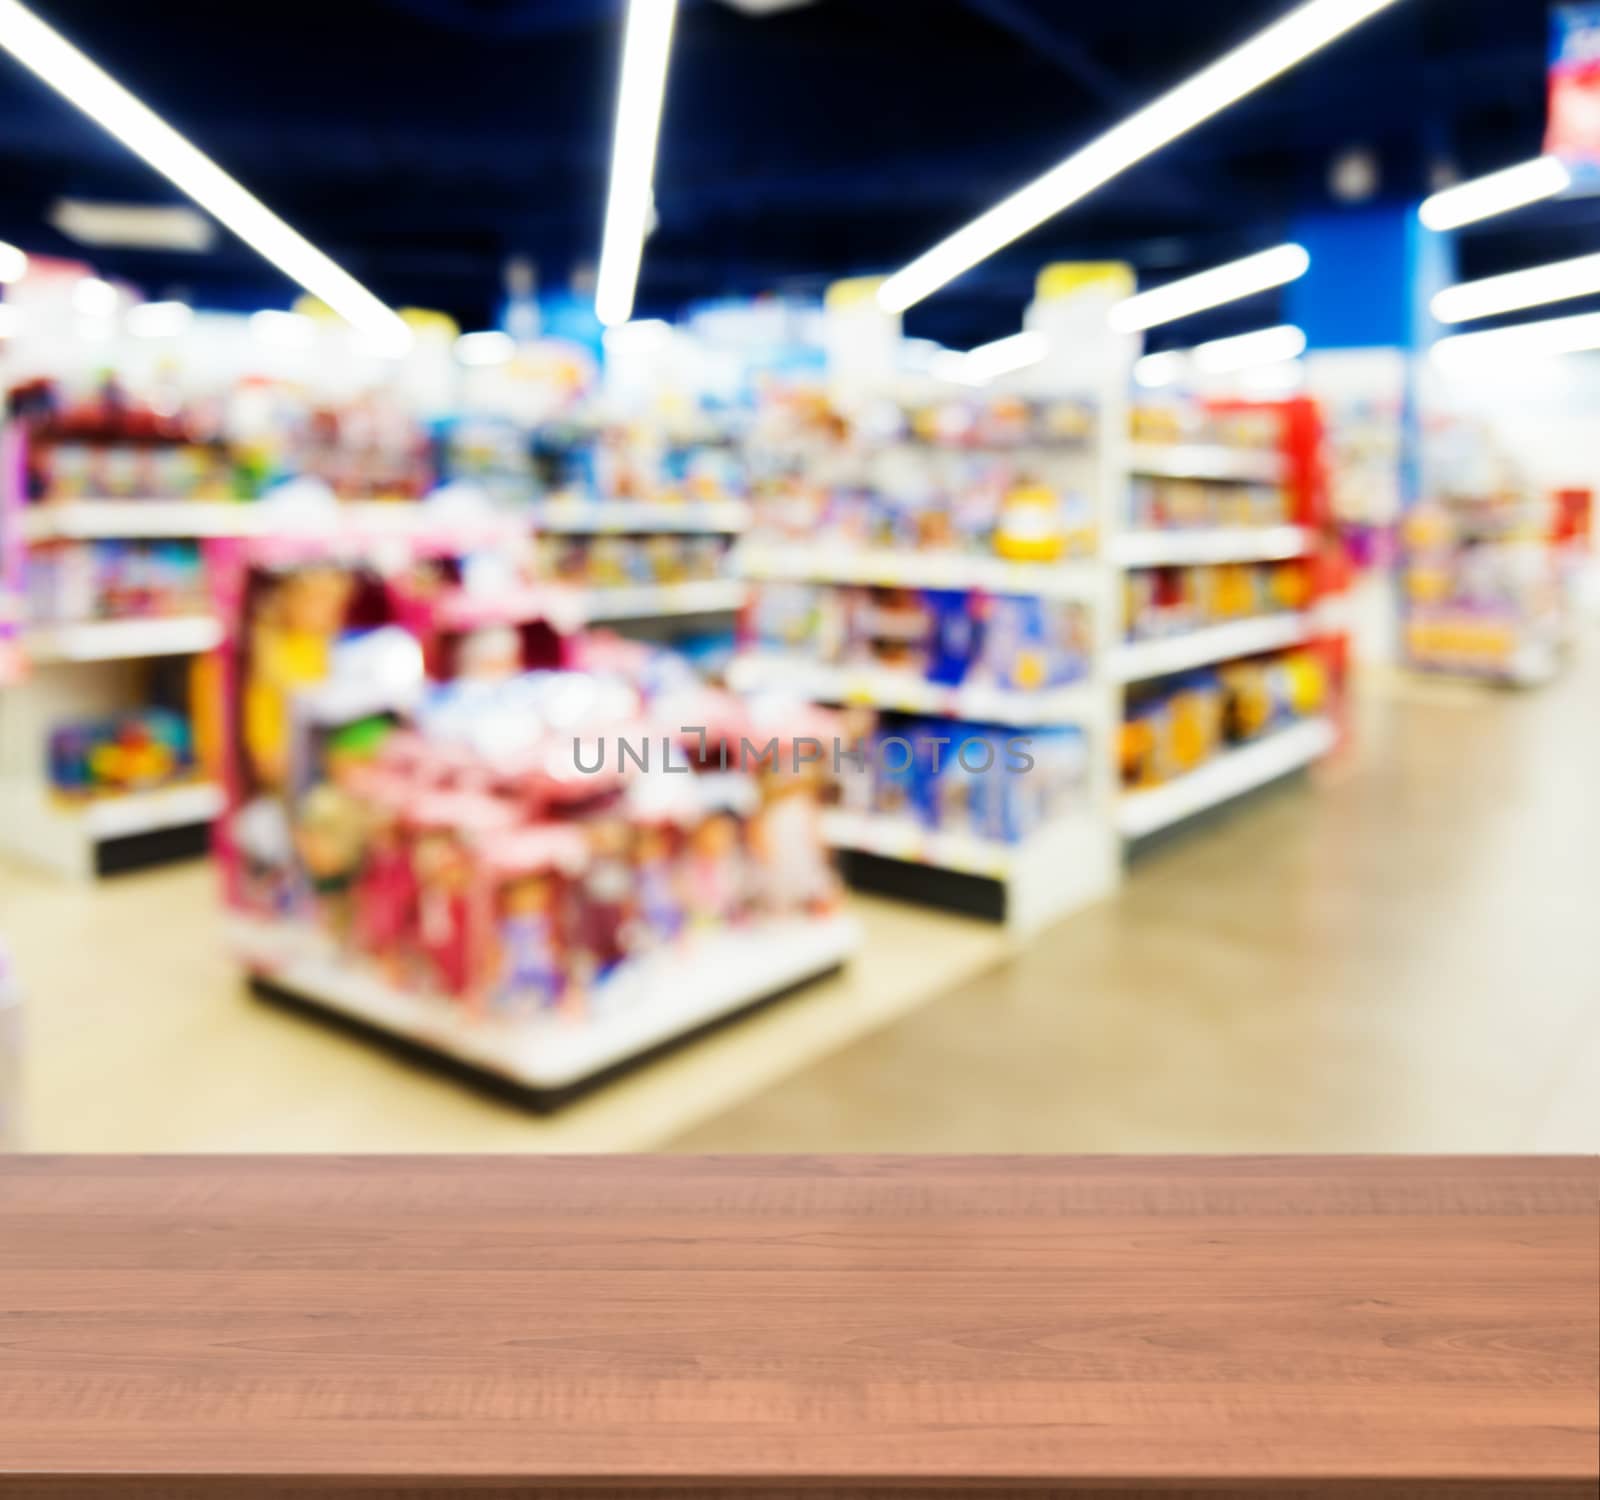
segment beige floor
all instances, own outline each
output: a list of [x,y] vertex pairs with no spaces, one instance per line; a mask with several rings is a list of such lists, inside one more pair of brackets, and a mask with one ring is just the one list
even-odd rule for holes
[[27,989],[26,1143],[40,1150],[614,1150],[618,1149],[1195,1150],[1600,1150],[1600,672],[1592,665],[1546,693],[1520,697],[1445,686],[1391,684],[1367,703],[1359,755],[1329,769],[1317,791],[1289,785],[1140,862],[1121,900],[1081,915],[1009,961],[995,929],[878,902],[860,902],[869,948],[852,971],[549,1119],[536,1118],[245,997],[220,942],[210,872],[200,865],[85,888],[0,868],[0,916]]
[[1578,671],[1542,694],[1510,695],[1462,685],[1392,681],[1363,700],[1360,753],[1328,769],[1316,794],[1291,785],[1141,861],[1120,900],[1064,923],[1021,957],[967,982],[900,1023],[673,1142],[680,1150],[1143,1151],[1600,1151],[1600,663],[1592,649]]

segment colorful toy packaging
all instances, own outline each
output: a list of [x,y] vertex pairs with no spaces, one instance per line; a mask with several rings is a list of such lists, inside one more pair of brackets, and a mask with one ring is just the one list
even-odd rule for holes
[[1164,638],[1239,619],[1296,612],[1307,607],[1311,597],[1311,571],[1304,559],[1267,563],[1238,563],[1129,569],[1124,580],[1126,633],[1130,641]]
[[1068,727],[1018,729],[940,719],[920,719],[888,715],[864,718],[848,726],[859,752],[858,760],[842,764],[831,792],[837,803],[851,811],[911,820],[930,832],[948,833],[1014,845],[1085,803],[1089,772],[1088,740],[1080,729]]
[[1061,686],[1087,675],[1090,627],[1086,610],[1074,602],[1027,596],[990,595],[978,592],[772,583],[756,587],[744,620],[747,645],[760,651],[799,652],[831,666],[887,668],[948,687],[979,684],[1023,691]]
[[[607,636],[506,635],[503,667],[461,671],[481,653],[442,646],[429,634],[468,568],[444,556],[384,570],[320,559],[246,573],[241,591],[246,617],[237,688],[246,708],[231,778],[238,787],[222,840],[234,909],[289,935],[316,936],[339,958],[390,985],[448,1002],[489,1023],[574,1022],[638,994],[641,965],[686,963],[720,932],[833,912],[840,896],[820,826],[821,779],[797,737],[832,735],[832,717],[809,709],[776,732],[738,700],[706,688],[672,654]],[[424,662],[445,680],[423,681]]]
[[1233,662],[1222,667],[1180,674],[1129,691],[1119,748],[1122,782],[1133,790],[1154,787],[1198,769],[1227,746],[1246,743],[1296,721],[1312,718],[1326,710],[1330,689],[1327,670],[1318,654],[1303,650]]
[[59,726],[51,731],[48,748],[48,766],[51,785],[62,796],[79,797],[152,789],[193,774],[196,761],[188,722],[178,713],[160,708],[146,708],[107,719]]
[[97,541],[43,543],[29,548],[24,571],[29,617],[38,623],[71,623],[98,620],[160,617],[204,613],[209,609],[210,598],[198,546],[192,541]]

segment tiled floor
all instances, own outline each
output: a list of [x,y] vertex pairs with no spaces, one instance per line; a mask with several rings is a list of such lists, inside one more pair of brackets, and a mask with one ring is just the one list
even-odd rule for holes
[[209,870],[199,865],[86,888],[0,869],[0,917],[27,986],[27,1144],[43,1150],[594,1150],[670,1148],[689,1150],[1600,1150],[1600,659],[1551,690],[1527,696],[1396,682],[1368,699],[1358,753],[1320,775],[1321,787],[1289,784],[1143,858],[1120,900],[1077,917],[1009,961],[995,929],[880,903],[860,903],[870,947],[852,971],[549,1119],[534,1117],[245,997],[222,947]]

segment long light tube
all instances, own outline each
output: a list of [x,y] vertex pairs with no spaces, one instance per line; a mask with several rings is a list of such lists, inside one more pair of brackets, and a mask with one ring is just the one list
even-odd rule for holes
[[411,331],[396,313],[272,211],[57,32],[16,0],[0,0],[0,45],[263,256],[353,325],[400,346],[411,342]]
[[1450,336],[1435,343],[1431,353],[1440,363],[1449,364],[1488,361],[1497,369],[1512,368],[1518,359],[1536,359],[1600,349],[1600,312],[1522,324],[1505,328]]
[[890,314],[904,311],[1015,239],[1082,198],[1128,168],[1322,48],[1397,0],[1310,0],[1065,159],[1054,168],[1005,199],[885,280],[878,293],[880,306]]
[[627,322],[631,317],[646,235],[653,207],[653,179],[677,0],[629,0],[614,129],[609,191],[595,303],[597,317],[609,328]]
[[1194,347],[1193,356],[1196,367],[1207,373],[1228,373],[1263,364],[1272,364],[1294,359],[1304,352],[1307,342],[1304,332],[1294,325],[1280,325],[1245,334],[1204,343]]
[[1299,279],[1310,267],[1310,255],[1301,245],[1290,243],[1178,280],[1124,300],[1110,309],[1109,320],[1113,329],[1123,332],[1135,332],[1165,323]]
[[0,284],[9,283],[18,280],[26,273],[28,266],[28,259],[25,253],[16,247],[6,242],[0,241]]
[[1555,156],[1543,156],[1457,185],[1430,196],[1419,206],[1418,215],[1425,226],[1436,231],[1448,230],[1485,219],[1562,193],[1571,185],[1571,176],[1566,166]]
[[939,378],[974,387],[986,385],[1002,375],[1015,372],[1041,362],[1049,352],[1049,339],[1041,331],[1027,330],[962,352],[943,350],[934,354],[929,366],[930,372]]
[[1600,292],[1600,254],[1589,255],[1452,286],[1436,294],[1430,305],[1434,317],[1444,323],[1456,323]]

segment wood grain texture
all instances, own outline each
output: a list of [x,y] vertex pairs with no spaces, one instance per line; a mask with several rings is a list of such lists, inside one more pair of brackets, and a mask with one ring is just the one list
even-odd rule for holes
[[974,1496],[1046,1492],[1378,1497],[1593,1495],[1596,1483],[1600,1163],[1564,1158],[333,1158],[0,1158],[0,1496],[297,1497],[327,1493],[418,1498],[498,1490],[599,1500],[626,1492],[915,1496],[957,1484]]

